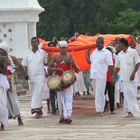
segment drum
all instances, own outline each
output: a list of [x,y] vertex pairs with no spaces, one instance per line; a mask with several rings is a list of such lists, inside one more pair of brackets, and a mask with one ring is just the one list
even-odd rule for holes
[[61,87],[62,81],[61,83],[62,79],[61,77],[57,75],[52,75],[54,76],[50,76],[48,79],[47,84],[49,89],[52,90],[59,90]]
[[62,75],[62,81],[64,85],[69,86],[67,85],[72,85],[76,80],[76,76],[75,75],[72,71],[68,70],[66,71],[64,71]]

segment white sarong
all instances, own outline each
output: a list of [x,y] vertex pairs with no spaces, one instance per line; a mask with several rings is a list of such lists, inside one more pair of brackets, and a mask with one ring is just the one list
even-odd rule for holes
[[139,110],[139,109],[137,101],[137,83],[135,82],[128,82],[122,81],[123,90],[124,94],[124,111],[127,112],[132,112],[132,113],[140,111]]
[[17,119],[20,115],[20,111],[18,99],[16,88],[15,79],[14,75],[11,75],[11,78],[9,79],[11,84],[11,91],[8,91],[7,94],[7,107],[9,115],[9,118],[16,118],[17,116]]
[[103,112],[104,111],[105,101],[105,91],[106,83],[106,79],[93,79],[92,82],[93,91],[95,95],[95,104],[96,112]]
[[81,72],[77,73],[75,73],[76,76],[76,80],[73,86],[74,90],[74,93],[81,92],[86,92],[87,91],[84,81],[83,77],[83,73]]
[[43,100],[51,99],[50,98],[50,91],[47,84],[48,78],[45,78],[44,86],[43,91]]
[[70,116],[71,118],[72,110],[73,94],[73,86],[71,86],[67,88],[58,92],[57,91],[58,106],[60,114],[60,116],[64,118],[65,119],[69,118]]
[[31,106],[31,110],[32,114],[38,112],[40,112],[42,107],[42,102],[43,92],[44,84],[44,80],[40,80],[40,81],[33,82],[29,82],[29,89],[30,93],[32,96]]
[[5,75],[1,74],[0,75],[0,121],[6,128],[8,125],[8,113],[6,105],[7,105],[7,99],[6,92],[8,88],[9,90],[9,84],[7,79]]

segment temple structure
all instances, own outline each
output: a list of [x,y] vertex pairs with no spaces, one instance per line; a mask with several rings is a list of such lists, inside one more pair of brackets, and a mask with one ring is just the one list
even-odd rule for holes
[[12,51],[10,52],[12,56],[13,55],[14,55],[19,58],[22,58],[25,51],[31,46],[30,43],[30,39],[34,36],[36,36],[36,24],[39,20],[39,14],[44,10],[39,4],[37,0],[0,0],[0,41],[6,41],[9,45]]

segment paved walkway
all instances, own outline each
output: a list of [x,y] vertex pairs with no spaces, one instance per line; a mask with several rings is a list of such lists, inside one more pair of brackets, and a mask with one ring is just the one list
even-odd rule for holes
[[[30,96],[28,95],[23,95],[25,96],[20,96],[19,101],[20,99],[21,112],[24,123],[24,126],[17,126],[17,121],[15,120],[9,120],[9,127],[4,132],[0,132],[0,140],[85,140],[136,140],[140,140],[140,113],[137,113],[135,117],[132,119],[125,118],[126,114],[121,111],[123,110],[116,110],[115,109],[116,113],[115,115],[111,115],[108,113],[106,113],[105,117],[97,117],[96,113],[95,112],[94,103],[93,99],[87,98],[83,100],[74,100],[74,102],[73,123],[70,125],[62,125],[58,124],[59,117],[60,116],[56,115],[47,114],[46,104],[44,101],[43,104],[44,118],[36,120],[32,115],[31,117],[30,110]],[[139,106],[140,104],[140,99],[139,101]]]

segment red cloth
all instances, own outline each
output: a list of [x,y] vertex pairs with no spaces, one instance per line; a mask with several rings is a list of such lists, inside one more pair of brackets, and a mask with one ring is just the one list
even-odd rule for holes
[[[57,64],[56,67],[57,68],[62,68],[64,72],[65,71],[68,70],[72,70],[71,65],[67,63],[68,64],[64,63],[59,63],[61,64]],[[59,71],[56,71],[56,74],[60,76],[61,76],[63,72]]]
[[[110,82],[112,80],[111,75],[111,73],[109,69],[108,68],[107,77],[107,81]],[[113,57],[113,67],[115,64],[115,59]]]
[[5,74],[6,76],[10,76],[12,73],[11,74],[10,70],[7,70]]

